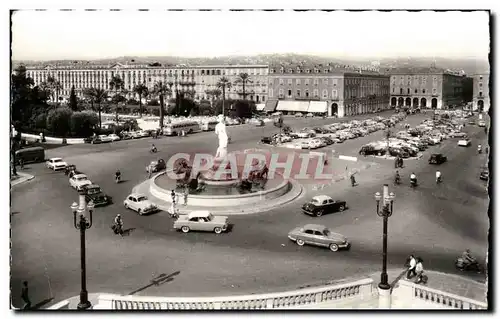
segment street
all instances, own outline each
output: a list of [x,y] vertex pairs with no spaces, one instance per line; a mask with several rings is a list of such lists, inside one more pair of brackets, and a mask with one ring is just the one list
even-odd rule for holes
[[[209,296],[278,291],[377,271],[381,269],[382,255],[382,219],[376,215],[374,195],[386,182],[396,195],[393,216],[389,219],[388,260],[389,268],[402,268],[407,256],[412,253],[423,258],[426,269],[459,274],[481,280],[486,279],[474,273],[459,273],[454,266],[455,259],[467,248],[480,260],[485,260],[488,242],[488,201],[487,183],[479,179],[479,169],[485,162],[485,154],[477,155],[477,144],[488,145],[483,129],[476,126],[467,126],[464,130],[471,136],[472,147],[458,148],[456,139],[445,140],[439,146],[431,146],[420,160],[406,160],[404,169],[400,169],[403,184],[394,186],[394,161],[369,157],[358,159],[364,162],[376,162],[376,166],[360,172],[357,178],[359,186],[351,187],[348,181],[341,181],[319,191],[309,188],[302,198],[272,211],[250,215],[230,216],[230,222],[235,225],[230,233],[218,235],[211,233],[181,233],[173,230],[171,218],[164,212],[148,216],[140,216],[124,208],[122,202],[134,186],[147,179],[145,166],[157,158],[167,159],[177,152],[216,152],[217,142],[214,132],[204,132],[182,137],[130,140],[98,145],[82,144],[48,150],[46,157],[63,157],[68,164],[74,164],[113,198],[114,204],[95,209],[92,229],[87,230],[87,287],[90,292],[104,292],[126,294],[174,296]],[[52,296],[57,301],[77,295],[80,288],[80,266],[79,233],[74,227],[70,205],[78,199],[78,193],[71,188],[64,173],[50,171],[42,164],[27,165],[25,172],[34,175],[35,179],[12,189],[11,231],[12,259],[11,278],[13,305],[19,308],[21,304],[21,281],[28,280],[34,304]],[[318,222],[345,236],[352,242],[352,250],[335,252],[311,246],[300,247],[288,240],[287,234],[293,227]],[[244,125],[227,128],[232,138],[229,151],[258,147],[259,138],[280,131],[268,122],[264,127]],[[341,213],[314,218],[303,214],[299,209],[303,202],[316,194],[327,194],[336,199],[346,200],[349,208]],[[382,139],[383,130],[366,136],[328,147],[340,154],[356,156],[361,145],[376,139]],[[343,120],[371,117],[367,115],[344,119],[315,119],[287,118],[284,123],[294,128],[310,127]],[[427,163],[430,153],[444,153],[449,161],[439,166],[444,180],[439,186],[435,182],[436,167]],[[122,213],[125,229],[129,229],[129,236],[116,236],[110,229],[114,216]],[[409,187],[410,172],[417,174],[420,185],[415,190]],[[425,115],[412,115],[406,122],[413,126],[420,122]],[[114,174],[117,168],[122,172],[123,182],[115,185]],[[172,279],[151,285],[150,281],[159,276],[168,276]],[[152,142],[158,147],[158,154],[149,154]]]

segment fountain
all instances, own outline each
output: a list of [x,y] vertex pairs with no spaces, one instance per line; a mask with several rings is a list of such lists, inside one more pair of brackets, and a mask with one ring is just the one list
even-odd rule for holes
[[[175,200],[182,205],[187,200],[188,205],[211,207],[235,207],[254,204],[264,201],[275,200],[290,192],[298,184],[285,179],[277,172],[272,179],[268,179],[269,170],[265,162],[260,162],[255,158],[250,168],[245,168],[245,154],[241,152],[227,154],[227,135],[223,117],[219,114],[219,122],[215,129],[220,144],[211,165],[206,161],[201,163],[201,167],[210,167],[196,172],[193,164],[184,159],[179,159],[169,171],[158,174],[151,180],[150,193],[154,196],[168,202],[172,202],[171,190],[175,190],[177,194],[186,194]],[[226,173],[230,170],[234,173]],[[174,173],[174,179],[170,173]],[[227,160],[232,157],[232,161]]]

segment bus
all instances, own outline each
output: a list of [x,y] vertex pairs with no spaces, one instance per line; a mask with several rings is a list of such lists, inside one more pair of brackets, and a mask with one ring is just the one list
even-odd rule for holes
[[33,162],[35,163],[40,162],[44,162],[45,160],[45,151],[43,147],[37,146],[35,147],[31,147],[18,150],[15,152],[16,156],[16,160],[18,161],[22,159],[24,163]]
[[173,123],[169,123],[165,125],[164,130],[164,134],[169,136],[180,135],[181,135],[183,130],[186,134],[197,132],[201,131],[200,130],[200,125],[198,122],[194,121],[183,121],[181,122]]
[[202,131],[210,131],[215,130],[216,125],[218,124],[218,120],[206,120],[200,123],[200,127]]

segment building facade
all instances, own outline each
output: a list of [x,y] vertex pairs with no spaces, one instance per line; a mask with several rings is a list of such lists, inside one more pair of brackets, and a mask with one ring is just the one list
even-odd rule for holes
[[269,85],[268,100],[278,100],[276,110],[288,113],[323,113],[329,116],[336,115],[340,117],[371,112],[389,107],[389,77],[365,70],[359,72],[343,69],[339,67],[318,65],[314,66],[296,65],[292,66],[284,66],[270,67],[268,81]]
[[265,102],[267,95],[267,85],[268,65],[262,65],[186,66],[157,66],[126,64],[117,63],[112,65],[49,66],[39,67],[27,66],[27,75],[34,80],[35,85],[40,85],[52,76],[61,86],[58,95],[64,98],[69,97],[73,85],[77,96],[83,97],[83,91],[88,88],[100,88],[106,90],[111,90],[109,83],[112,77],[117,75],[123,80],[127,98],[139,98],[133,91],[134,87],[139,84],[144,84],[151,90],[157,82],[161,81],[170,85],[172,92],[172,97],[175,97],[177,92],[189,92],[197,100],[210,98],[205,91],[217,89],[217,83],[221,77],[227,77],[232,84],[232,88],[226,91],[226,98],[242,98],[243,84],[236,81],[241,73],[249,74],[249,81],[245,84],[246,98],[258,102]]
[[473,85],[472,106],[473,111],[488,112],[490,105],[489,83],[489,79],[490,75],[487,73],[482,74],[477,74],[473,75]]
[[466,96],[467,87],[472,84],[469,78],[463,75],[432,68],[426,69],[403,69],[393,70],[390,72],[391,78],[390,86],[391,92],[391,107],[396,107],[426,108],[439,109],[451,107],[456,107],[468,102]]

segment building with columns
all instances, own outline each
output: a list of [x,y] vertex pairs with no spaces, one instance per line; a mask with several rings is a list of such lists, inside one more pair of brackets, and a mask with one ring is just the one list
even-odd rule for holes
[[231,65],[189,66],[184,65],[176,66],[157,66],[116,63],[112,65],[79,64],[67,65],[26,66],[28,75],[34,80],[35,85],[39,85],[46,81],[50,76],[60,83],[61,87],[58,96],[68,99],[73,85],[77,96],[82,97],[85,88],[98,88],[110,90],[109,82],[113,76],[117,75],[123,80],[127,98],[138,98],[132,89],[139,84],[144,84],[151,90],[157,82],[162,81],[170,85],[173,98],[177,92],[190,92],[196,100],[209,99],[205,91],[217,88],[217,83],[221,77],[227,77],[232,84],[232,88],[226,91],[226,98],[241,98],[242,90],[242,84],[236,81],[240,73],[248,73],[250,81],[245,86],[246,95],[247,99],[255,101],[256,103],[265,102],[267,95],[267,85],[268,65]]
[[489,82],[490,74],[485,72],[486,73],[476,74],[472,75],[473,81],[473,89],[472,104],[472,108],[475,112],[476,110],[481,111],[488,112],[490,105]]
[[367,69],[360,70],[348,69],[340,66],[324,65],[282,65],[270,67],[268,80],[269,84],[268,101],[265,110],[269,112],[278,111],[288,114],[301,113],[317,113],[331,116],[336,114],[340,117],[372,112],[378,109],[384,109],[389,107],[389,77]]
[[460,106],[467,102],[466,91],[471,89],[466,86],[471,86],[472,82],[463,74],[456,73],[434,68],[413,68],[409,69],[395,69],[390,71],[391,100],[390,101],[391,107],[401,107],[441,109]]

